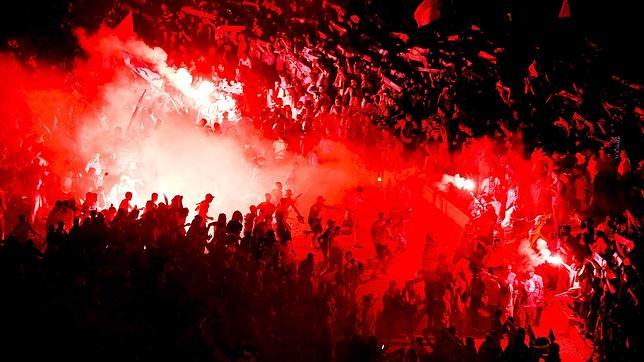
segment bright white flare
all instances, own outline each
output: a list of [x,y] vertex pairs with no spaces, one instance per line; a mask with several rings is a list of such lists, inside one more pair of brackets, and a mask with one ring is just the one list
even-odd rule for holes
[[233,82],[228,83],[225,79],[212,81],[199,78],[195,79],[186,68],[180,68],[174,73],[167,67],[166,72],[162,72],[170,82],[172,86],[178,90],[199,113],[198,119],[206,119],[210,125],[221,122],[224,118],[224,113],[227,113],[227,120],[235,122],[239,120],[239,114],[236,103],[233,97],[234,94],[239,94],[243,91],[243,87],[241,83]]
[[539,256],[542,260],[542,263],[547,263],[555,265],[559,265],[563,264],[563,259],[558,255],[552,255],[551,251],[547,248],[547,241],[539,237],[536,242],[536,247],[539,251]]
[[467,178],[461,177],[458,173],[453,176],[445,174],[443,176],[440,183],[436,186],[443,191],[447,190],[448,185],[451,184],[457,188],[465,191],[472,192],[475,190],[475,184],[473,180]]
[[561,257],[557,255],[553,255],[555,256],[550,256],[546,258],[546,261],[551,264],[558,265],[564,264],[563,263],[563,261]]

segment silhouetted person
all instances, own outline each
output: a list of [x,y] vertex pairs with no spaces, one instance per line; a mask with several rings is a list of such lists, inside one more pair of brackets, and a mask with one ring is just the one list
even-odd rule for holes
[[120,203],[118,209],[120,210],[124,210],[128,213],[132,210],[133,206],[131,202],[133,197],[133,196],[132,192],[127,191],[129,192],[126,192],[124,198]]
[[214,218],[208,215],[209,209],[211,204],[214,199],[214,197],[212,194],[208,193],[207,195],[206,193],[204,200],[198,203],[196,208],[194,209],[197,213],[202,219],[205,224],[209,219],[210,221]]

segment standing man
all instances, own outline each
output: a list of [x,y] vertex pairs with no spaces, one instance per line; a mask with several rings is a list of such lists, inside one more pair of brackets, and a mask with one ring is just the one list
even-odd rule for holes
[[297,200],[301,194],[294,198],[293,195],[293,191],[287,188],[285,196],[278,200],[278,202],[276,206],[276,210],[284,214],[284,218],[288,220],[288,210],[293,209],[297,216],[298,221],[302,223],[305,221],[303,217],[297,208],[296,204]]
[[534,273],[533,268],[529,272],[529,278],[534,285],[534,302],[536,310],[534,321],[534,326],[539,326],[544,302],[543,289],[543,281],[542,277]]
[[362,237],[362,229],[359,216],[362,209],[363,199],[362,194],[364,190],[362,186],[358,186],[354,192],[350,196],[347,203],[347,215],[351,217],[352,227],[351,234],[354,247],[358,248],[362,247],[361,241]]
[[313,240],[314,244],[317,239],[319,234],[321,234],[323,230],[322,221],[322,211],[327,207],[325,204],[325,200],[323,196],[318,196],[315,203],[310,207],[308,218],[308,223],[310,227],[310,230],[305,232],[305,236],[312,233]]
[[195,210],[197,213],[201,218],[202,223],[206,224],[208,220],[213,220],[213,217],[208,216],[209,209],[211,204],[214,199],[214,197],[212,194],[208,193],[202,201],[198,203],[196,208]]
[[376,333],[376,326],[377,312],[375,307],[375,303],[373,303],[373,294],[367,294],[362,297],[362,302],[359,308],[357,324],[359,334],[363,336],[374,336]]
[[265,201],[264,201],[257,205],[257,208],[259,212],[259,219],[261,220],[265,220],[268,216],[272,217],[273,213],[274,213],[276,208],[272,201],[272,194],[270,193],[266,193],[265,196]]
[[524,321],[523,325],[527,328],[529,326],[534,326],[536,321],[537,297],[537,287],[535,281],[532,277],[534,275],[534,271],[529,271],[528,278],[523,282],[523,286],[525,298],[523,300]]
[[393,255],[392,254],[389,248],[388,243],[391,237],[389,226],[389,220],[386,219],[384,212],[379,212],[377,220],[372,224],[371,233],[372,240],[378,261],[378,266],[376,270],[374,270],[374,277],[378,271],[386,274],[387,267]]
[[482,279],[478,268],[475,268],[472,272],[472,277],[470,283],[470,295],[469,318],[470,328],[471,332],[478,332],[480,329],[480,317],[479,310],[483,305],[483,299],[486,293],[486,289],[485,284]]
[[128,213],[132,211],[132,205],[131,201],[133,197],[133,196],[132,192],[128,191],[126,191],[124,199],[120,202],[118,210],[119,208],[119,210],[123,209],[124,210]]
[[150,200],[147,201],[145,205],[144,213],[147,214],[155,210],[156,210],[157,206],[158,197],[158,193],[152,193],[151,196]]
[[512,270],[512,265],[507,265],[507,274],[505,280],[506,286],[507,288],[508,298],[505,310],[507,317],[514,317],[514,311],[516,292],[516,286],[517,281],[516,278],[516,274]]
[[271,196],[273,201],[275,202],[279,202],[284,196],[283,191],[283,187],[281,182],[275,182],[275,185],[271,192]]

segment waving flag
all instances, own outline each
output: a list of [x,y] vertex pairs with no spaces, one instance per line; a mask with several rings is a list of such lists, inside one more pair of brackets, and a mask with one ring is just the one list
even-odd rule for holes
[[538,72],[536,68],[536,61],[533,61],[528,68],[528,72],[531,78],[536,78],[538,77]]
[[127,16],[125,16],[121,22],[113,29],[113,34],[118,38],[123,41],[125,41],[131,38],[135,35],[134,31],[133,18],[131,11]]
[[561,8],[559,14],[558,18],[567,18],[571,17],[570,7],[569,2],[568,0],[563,0]]
[[218,19],[215,15],[193,8],[188,6],[183,6],[181,9],[182,12],[198,17],[214,21],[219,21],[219,17]]
[[402,91],[402,87],[401,87],[392,81],[388,78],[386,76],[382,75],[382,79],[383,83],[392,89],[397,92],[401,92]]
[[283,11],[280,7],[275,4],[274,3],[267,0],[264,0],[262,4],[262,7],[277,14],[277,15],[281,15]]
[[424,0],[417,8],[414,13],[414,18],[419,28],[429,24],[440,17],[440,9],[442,5],[442,0]]

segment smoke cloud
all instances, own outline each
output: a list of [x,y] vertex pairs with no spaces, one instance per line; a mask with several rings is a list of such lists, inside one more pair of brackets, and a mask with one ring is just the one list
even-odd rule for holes
[[[0,110],[6,123],[15,122],[11,127],[3,127],[2,136],[6,139],[36,138],[51,151],[42,156],[60,181],[85,172],[91,167],[104,179],[104,191],[110,203],[118,204],[125,191],[133,191],[135,204],[142,206],[153,191],[170,198],[176,194],[183,194],[185,204],[190,207],[201,200],[207,192],[215,195],[214,212],[231,212],[262,201],[264,192],[269,192],[276,180],[302,194],[300,205],[312,202],[317,195],[324,195],[332,202],[340,199],[345,189],[375,178],[362,166],[357,156],[340,145],[333,145],[333,155],[324,155],[334,161],[313,167],[300,156],[289,154],[282,162],[271,161],[273,150],[271,142],[260,138],[248,123],[237,123],[224,135],[210,135],[196,125],[195,112],[186,112],[185,108],[197,108],[215,100],[204,98],[211,94],[223,94],[228,107],[236,107],[228,88],[236,86],[222,79],[193,79],[186,69],[169,66],[166,51],[151,47],[139,40],[122,40],[103,28],[93,35],[81,30],[75,32],[87,56],[75,60],[71,70],[40,62],[35,65],[21,64],[8,54],[0,58],[11,86],[5,82],[0,89],[0,95],[8,101]],[[123,57],[132,59],[133,66],[152,70],[162,77],[154,79],[155,74],[136,74]],[[259,157],[266,159],[261,164],[251,161]],[[76,197],[82,197],[84,191],[76,189]],[[229,112],[229,120],[235,116]]]

